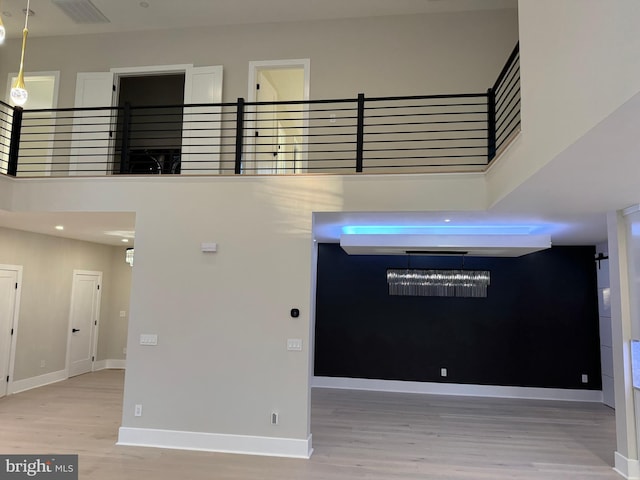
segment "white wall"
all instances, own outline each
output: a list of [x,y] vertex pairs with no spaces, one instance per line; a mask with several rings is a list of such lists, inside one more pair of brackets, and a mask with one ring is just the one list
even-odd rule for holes
[[[102,302],[105,306],[101,320],[96,359],[101,360],[122,360],[126,359],[125,349],[127,344],[129,311],[131,287],[131,268],[125,261],[125,255],[126,247],[111,247],[110,252],[110,260],[111,276],[104,280],[107,288],[103,291]],[[124,317],[120,317],[120,312],[124,312]]]
[[[485,189],[482,175],[382,175],[374,176],[242,177],[212,178],[160,178],[36,179],[15,182],[14,207],[23,211],[136,211],[136,257],[133,269],[123,421],[123,427],[304,440],[308,439],[312,257],[312,211],[472,210],[485,208]],[[156,333],[159,339],[157,347],[138,346],[139,334]],[[286,338],[301,338],[305,349],[300,353],[286,351]],[[217,254],[201,254],[201,242],[218,242]],[[276,428],[268,422],[272,410],[280,412],[280,423]],[[133,417],[134,404],[143,404],[143,417]],[[291,308],[299,308],[302,316],[293,320],[288,314]]]
[[[113,67],[193,63],[197,66],[220,65],[224,67],[223,101],[232,101],[247,96],[248,61],[311,58],[311,99],[354,97],[360,92],[373,96],[406,95],[440,93],[484,92],[493,83],[517,40],[517,11],[513,9],[490,11],[273,24],[221,26],[216,27],[127,33],[40,38],[32,30],[25,61],[27,71],[61,70],[59,107],[73,106],[77,72],[106,71]],[[4,92],[7,73],[17,69],[21,43],[16,39],[7,41],[0,54],[0,91]]]
[[519,25],[522,102],[521,110],[522,134],[505,155],[496,162],[488,173],[490,203],[498,201],[628,100],[640,90],[640,38],[637,34],[637,26],[640,21],[640,3],[635,0],[519,0]]

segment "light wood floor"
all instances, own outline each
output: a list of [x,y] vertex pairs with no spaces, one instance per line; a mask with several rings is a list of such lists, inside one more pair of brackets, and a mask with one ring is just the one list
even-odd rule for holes
[[80,455],[80,478],[96,480],[144,479],[165,480],[235,479],[252,480],[343,480],[444,479],[448,480],[515,479],[527,480],[586,479],[620,480],[611,467],[615,448],[615,424],[613,411],[600,404],[467,398],[315,389],[312,395],[312,427],[314,454],[310,460],[306,460],[115,446],[121,415],[123,371],[108,370],[73,378],[67,381],[0,399],[0,454],[76,453]]

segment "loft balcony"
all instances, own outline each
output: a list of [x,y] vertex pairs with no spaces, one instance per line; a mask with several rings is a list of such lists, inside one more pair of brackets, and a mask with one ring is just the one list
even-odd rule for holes
[[241,98],[232,103],[138,106],[127,104],[121,107],[43,109],[31,110],[0,103],[0,173],[16,177],[142,175],[225,175],[474,172],[483,171],[520,130],[520,89],[519,48],[517,44],[495,82],[485,92],[473,93],[369,98],[360,93],[357,98],[302,101],[246,102]]

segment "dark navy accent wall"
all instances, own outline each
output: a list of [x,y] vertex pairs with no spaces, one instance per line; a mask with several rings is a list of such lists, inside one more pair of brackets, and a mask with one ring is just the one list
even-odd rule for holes
[[[491,270],[491,284],[486,299],[389,296],[387,292],[386,268],[405,268],[408,262],[407,256],[349,256],[336,244],[319,244],[315,344],[315,375],[319,376],[513,386],[601,390],[595,247],[558,247],[517,258],[465,257],[465,268]],[[417,268],[460,268],[462,257],[440,256],[410,256],[410,266]],[[440,374],[441,368],[447,368],[448,376],[444,379]],[[582,383],[582,374],[588,375],[588,384]]]

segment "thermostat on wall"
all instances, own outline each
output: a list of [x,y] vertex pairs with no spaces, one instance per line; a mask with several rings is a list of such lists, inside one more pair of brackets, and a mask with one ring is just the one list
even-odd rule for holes
[[201,243],[201,251],[204,252],[217,252],[217,243],[213,243],[209,242],[210,243],[204,242],[206,243]]

